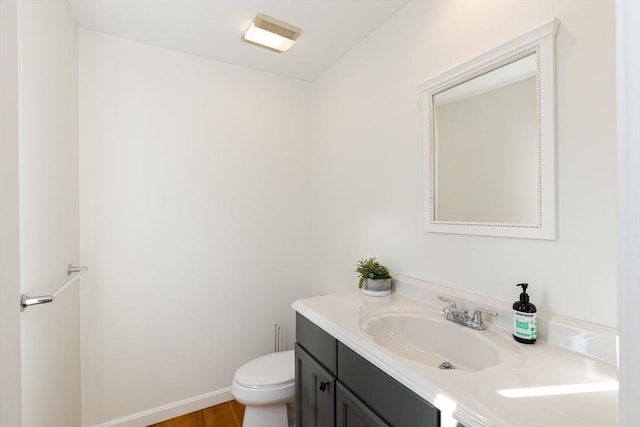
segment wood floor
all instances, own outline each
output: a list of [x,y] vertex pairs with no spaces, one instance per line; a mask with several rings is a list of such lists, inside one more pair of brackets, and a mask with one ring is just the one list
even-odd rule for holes
[[244,414],[244,406],[234,400],[224,403],[162,422],[148,426],[151,427],[241,427]]

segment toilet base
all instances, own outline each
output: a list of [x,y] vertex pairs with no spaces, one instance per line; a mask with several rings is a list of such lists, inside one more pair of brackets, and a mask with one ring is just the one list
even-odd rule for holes
[[279,403],[281,404],[267,405],[249,405],[245,407],[244,417],[242,427],[288,427],[287,404],[285,403]]

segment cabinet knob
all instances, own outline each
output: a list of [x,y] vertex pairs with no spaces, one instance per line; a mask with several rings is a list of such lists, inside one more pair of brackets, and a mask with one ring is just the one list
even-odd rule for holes
[[323,392],[329,387],[330,383],[331,382],[321,382],[319,388],[320,391]]

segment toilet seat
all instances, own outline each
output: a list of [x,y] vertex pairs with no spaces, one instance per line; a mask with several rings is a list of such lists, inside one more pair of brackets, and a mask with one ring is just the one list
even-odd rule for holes
[[294,350],[281,352],[264,355],[246,363],[237,370],[235,374],[234,381],[239,385],[250,388],[272,388],[292,383],[295,379],[295,361]]
[[273,405],[293,401],[295,394],[295,359],[294,350],[262,356],[246,363],[237,370],[232,383],[232,394],[237,401],[245,405]]
[[232,394],[237,401],[248,407],[251,405],[271,405],[289,402],[293,402],[295,395],[295,380],[288,384],[270,387],[262,387],[256,388],[246,387],[239,384],[234,380],[232,384]]

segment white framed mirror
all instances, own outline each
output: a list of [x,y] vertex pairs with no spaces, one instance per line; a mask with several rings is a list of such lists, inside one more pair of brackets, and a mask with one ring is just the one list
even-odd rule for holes
[[559,21],[554,20],[420,85],[423,108],[423,136],[425,156],[424,180],[425,196],[425,231],[465,234],[544,239],[556,239],[555,92],[555,42]]

